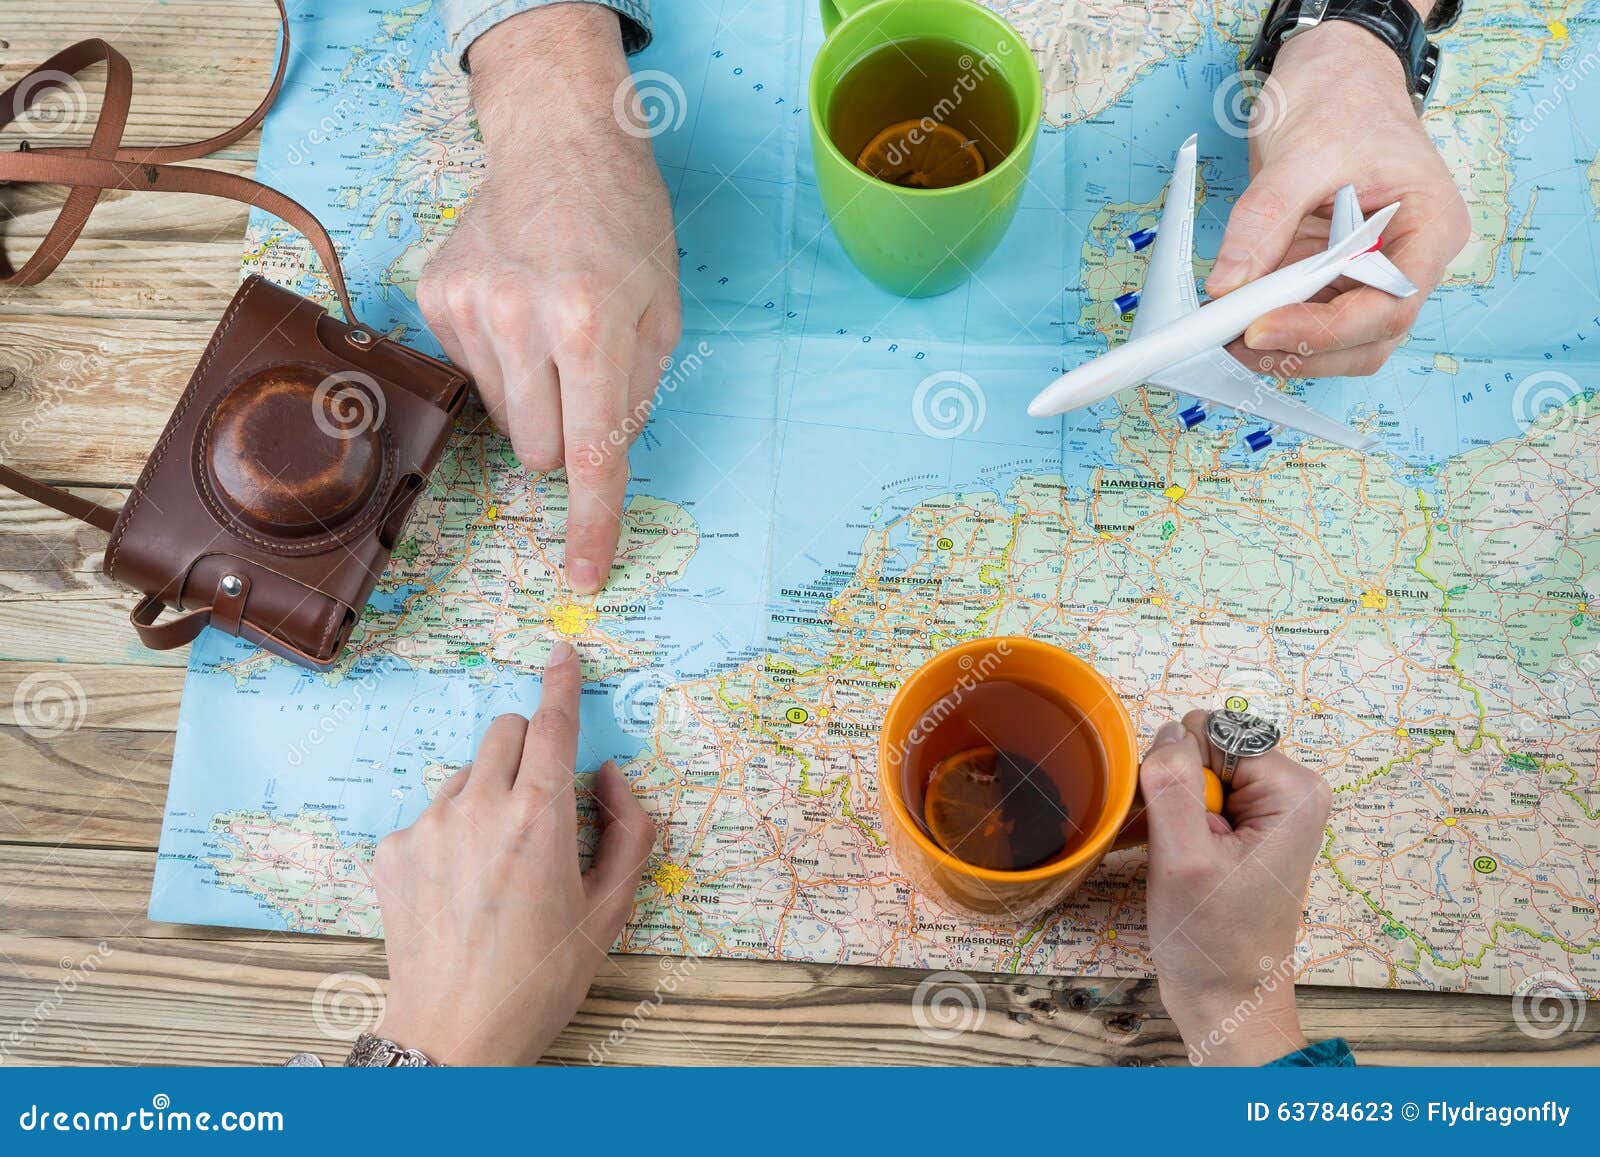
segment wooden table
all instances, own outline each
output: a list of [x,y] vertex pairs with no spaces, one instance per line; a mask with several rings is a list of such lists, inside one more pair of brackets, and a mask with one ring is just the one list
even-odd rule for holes
[[[348,1046],[317,1029],[312,995],[334,973],[387,974],[381,943],[151,923],[146,916],[186,655],[143,651],[126,626],[131,597],[99,574],[104,535],[8,493],[0,494],[0,1063],[272,1064],[305,1047],[333,1062]],[[135,477],[237,281],[245,214],[234,204],[191,197],[106,197],[65,266],[40,288],[0,293],[0,454],[15,465],[114,505]],[[582,1065],[630,1015],[639,1027],[607,1052],[610,1062],[707,1064],[962,1063],[1183,1064],[1184,1051],[1150,981],[1113,982],[1056,977],[979,976],[986,1010],[970,1032],[936,1041],[916,1028],[911,997],[924,974],[906,970],[707,960],[684,972],[676,991],[655,1008],[662,961],[616,956],[548,1059]],[[0,84],[76,39],[103,35],[132,59],[136,80],[130,143],[202,139],[244,114],[263,90],[274,48],[275,17],[265,0],[210,0],[157,6],[144,0],[0,0]],[[1518,1032],[1506,997],[1304,988],[1300,998],[1310,1036],[1345,1035],[1370,1063],[1600,1063],[1600,1015],[1549,1042]],[[18,684],[39,671],[73,678],[86,696],[80,725],[57,738],[37,738],[19,727],[11,702]],[[13,187],[0,192],[7,245],[24,252],[44,233],[60,191]],[[249,173],[257,145],[254,137],[215,160],[217,166]]]

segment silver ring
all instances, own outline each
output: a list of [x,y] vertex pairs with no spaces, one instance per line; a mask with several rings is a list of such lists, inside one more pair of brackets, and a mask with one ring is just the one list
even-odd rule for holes
[[1208,739],[1224,756],[1223,767],[1218,770],[1218,776],[1225,787],[1230,787],[1241,759],[1265,755],[1277,746],[1281,737],[1278,727],[1269,720],[1241,711],[1226,708],[1207,715],[1206,731]]

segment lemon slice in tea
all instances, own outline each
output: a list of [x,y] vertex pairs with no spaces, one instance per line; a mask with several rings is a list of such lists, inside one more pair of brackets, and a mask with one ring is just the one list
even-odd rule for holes
[[944,849],[970,865],[993,870],[1021,870],[1043,864],[1059,855],[1066,845],[1069,827],[1067,813],[1056,784],[1039,764],[1020,756],[986,746],[958,752],[940,761],[931,771],[924,799],[924,816],[930,836]]
[[950,125],[913,119],[895,123],[883,129],[864,146],[855,163],[859,168],[885,182],[902,187],[935,189],[961,185],[986,173],[987,164],[976,143]]

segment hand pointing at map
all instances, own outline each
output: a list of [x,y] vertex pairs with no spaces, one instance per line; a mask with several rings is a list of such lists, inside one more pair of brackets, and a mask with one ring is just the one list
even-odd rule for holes
[[565,570],[575,593],[594,594],[604,585],[614,559],[628,478],[628,446],[647,418],[664,359],[678,342],[680,319],[673,220],[647,135],[624,126],[615,110],[631,91],[616,12],[595,5],[562,3],[524,12],[492,28],[471,45],[473,95],[488,156],[488,172],[456,231],[424,274],[417,294],[423,313],[450,357],[473,375],[488,411],[528,471],[566,468],[570,489]]
[[1347,22],[1328,22],[1284,43],[1267,84],[1251,110],[1250,140],[1252,181],[1232,209],[1218,259],[1205,285],[1213,298],[1327,247],[1334,194],[1341,185],[1354,184],[1366,212],[1397,201],[1402,206],[1382,239],[1383,252],[1422,292],[1401,299],[1374,288],[1340,281],[1308,303],[1278,309],[1257,320],[1229,349],[1247,366],[1283,376],[1338,376],[1376,373],[1402,339],[1471,232],[1467,210],[1452,175],[1416,116],[1396,54],[1365,29]]
[[580,663],[570,647],[558,643],[543,679],[540,708],[530,720],[503,714],[491,724],[470,767],[447,780],[418,822],[381,842],[373,869],[385,924],[391,984],[379,1033],[440,1063],[492,1065],[533,1064],[575,1012],[631,909],[643,864],[652,847],[655,828],[614,763],[600,768],[594,788],[603,827],[593,866],[580,874],[573,772],[577,754]]

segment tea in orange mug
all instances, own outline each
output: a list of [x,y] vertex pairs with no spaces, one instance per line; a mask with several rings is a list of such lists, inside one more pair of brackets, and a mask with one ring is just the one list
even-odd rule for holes
[[[914,886],[952,911],[989,922],[1024,923],[1059,904],[1092,873],[1107,853],[1144,842],[1144,811],[1138,788],[1139,747],[1132,720],[1109,681],[1085,661],[1055,646],[1019,636],[970,641],[938,654],[910,676],[890,704],[879,742],[879,803],[891,852]],[[1223,795],[1219,779],[1205,770],[1206,807],[1220,812]]]

